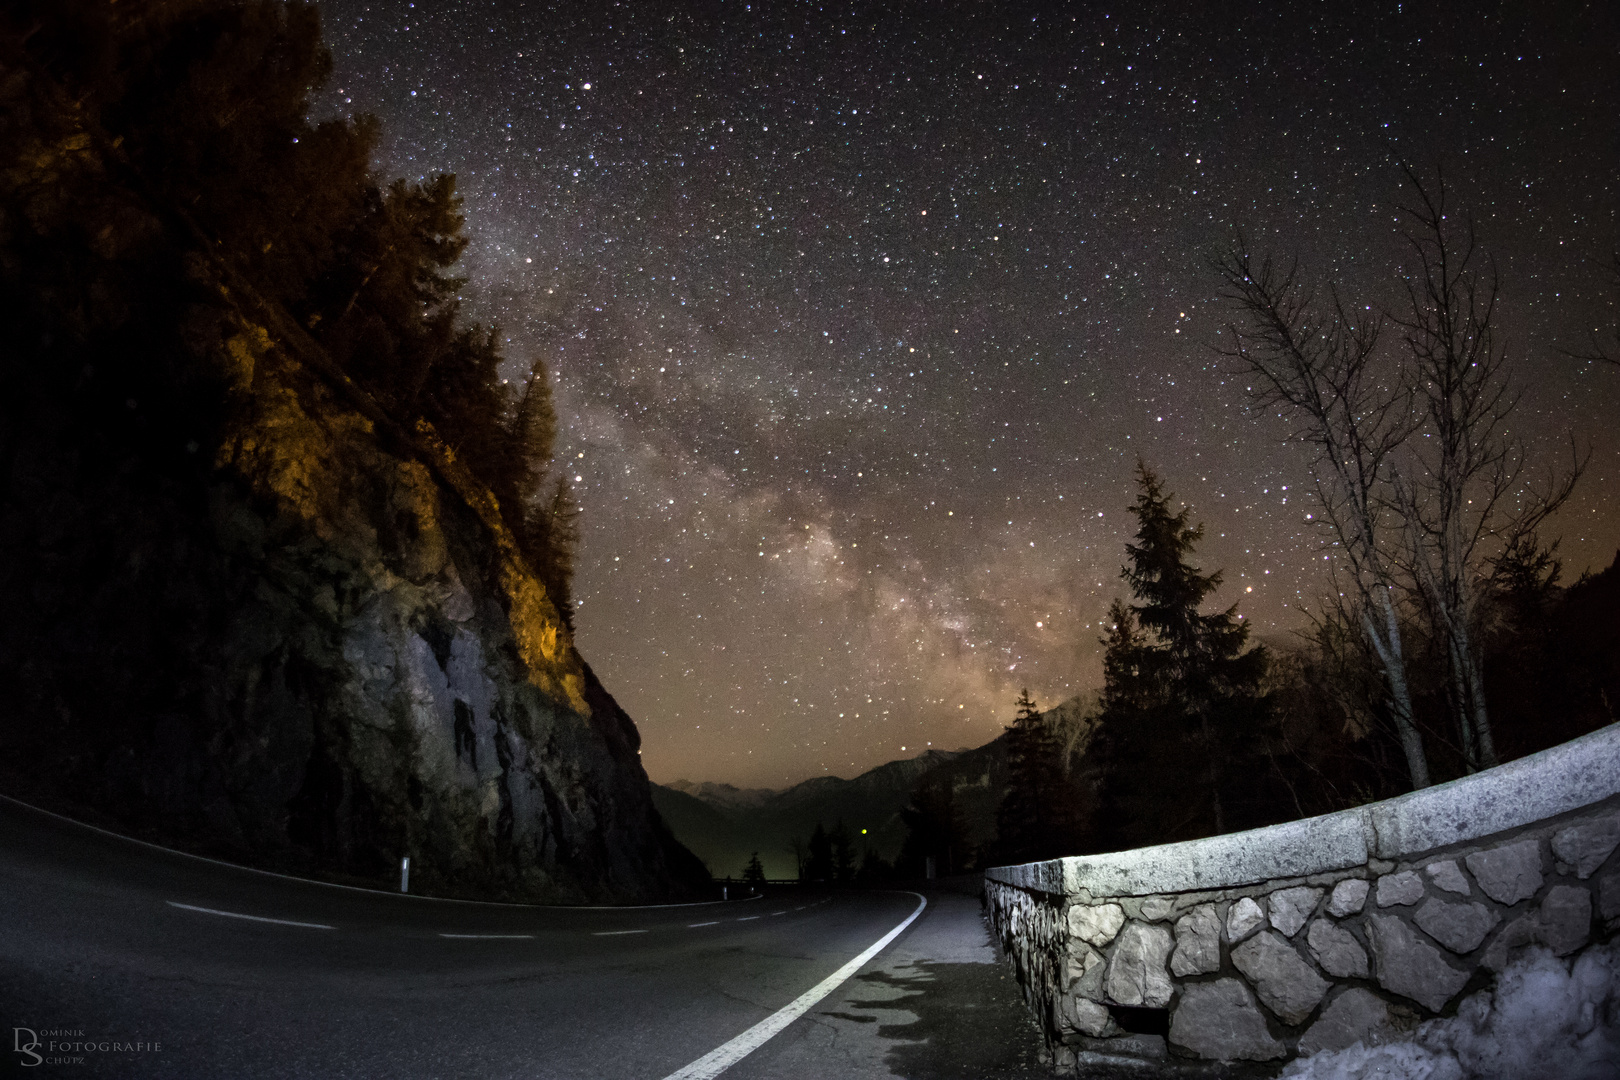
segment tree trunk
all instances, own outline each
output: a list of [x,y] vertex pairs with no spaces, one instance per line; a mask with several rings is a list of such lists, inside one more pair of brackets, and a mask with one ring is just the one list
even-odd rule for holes
[[1459,651],[1463,659],[1466,684],[1469,690],[1473,716],[1473,726],[1480,768],[1492,768],[1499,763],[1490,726],[1480,664],[1473,648],[1466,624],[1461,627]]
[[1414,790],[1430,786],[1431,780],[1420,733],[1416,727],[1409,689],[1405,677],[1401,640],[1397,617],[1387,586],[1379,585],[1369,591],[1375,597],[1384,619],[1383,635],[1365,610],[1361,619],[1364,632],[1384,667],[1385,679],[1390,691],[1390,709],[1406,759]]
[[1452,708],[1458,728],[1464,759],[1465,774],[1473,774],[1479,770],[1479,753],[1471,716],[1471,696],[1467,683],[1466,663],[1461,654],[1459,643],[1456,638],[1448,633],[1447,639]]

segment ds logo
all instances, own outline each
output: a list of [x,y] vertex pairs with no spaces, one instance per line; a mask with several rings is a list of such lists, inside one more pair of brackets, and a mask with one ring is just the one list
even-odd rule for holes
[[[36,1032],[32,1029],[17,1026],[14,1030],[14,1050],[25,1057],[21,1063],[23,1067],[33,1067],[42,1064],[43,1056],[38,1053],[37,1049],[41,1044]],[[31,1056],[33,1060],[26,1060]]]

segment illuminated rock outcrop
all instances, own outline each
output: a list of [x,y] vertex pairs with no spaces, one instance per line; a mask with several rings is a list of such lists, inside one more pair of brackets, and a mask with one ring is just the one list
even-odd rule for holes
[[[91,806],[157,835],[250,861],[382,881],[409,854],[416,889],[444,894],[531,899],[641,898],[682,892],[703,876],[689,855],[671,840],[652,807],[634,727],[582,662],[559,615],[493,513],[479,514],[479,492],[429,436],[404,447],[275,347],[262,328],[228,323],[214,350],[228,401],[212,467],[197,469],[192,490],[132,455],[117,458],[124,490],[96,489],[64,471],[64,458],[86,461],[81,446],[37,446],[11,492],[52,493],[42,504],[11,503],[11,566],[32,565],[28,584],[63,601],[38,614],[36,649],[12,636],[6,660],[34,672],[78,741],[70,748],[11,725],[6,741],[41,765],[33,794]],[[140,689],[122,698],[103,692],[117,686]]]
[[[7,15],[0,59],[0,611],[0,790],[154,840],[272,868],[388,886],[409,855],[413,892],[523,900],[632,900],[690,893],[707,880],[700,863],[671,838],[653,807],[634,726],[584,664],[547,588],[567,581],[555,559],[538,575],[517,542],[493,491],[530,492],[550,443],[476,438],[505,423],[493,337],[456,321],[456,279],[446,276],[460,250],[462,221],[447,177],[413,187],[371,175],[369,121],[308,121],[309,96],[327,68],[314,12],[304,5],[74,3],[26,5]],[[450,393],[486,393],[476,408],[428,409]],[[447,391],[430,373],[465,376]]]

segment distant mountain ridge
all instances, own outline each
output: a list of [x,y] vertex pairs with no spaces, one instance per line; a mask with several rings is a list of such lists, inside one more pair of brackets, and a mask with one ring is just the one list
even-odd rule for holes
[[780,793],[772,789],[741,789],[729,784],[709,782],[696,783],[682,778],[664,786],[670,789],[693,797],[713,806],[735,809],[758,806]]
[[1004,787],[1005,755],[1000,737],[982,747],[952,751],[930,750],[911,758],[888,762],[850,779],[831,776],[815,777],[780,791],[741,789],[729,784],[682,782],[653,786],[653,802],[677,838],[704,861],[716,877],[739,876],[752,853],[757,851],[770,878],[792,878],[797,872],[792,843],[794,838],[807,842],[818,821],[830,830],[842,820],[856,839],[857,861],[868,847],[890,862],[898,855],[907,831],[898,811],[909,803],[912,791],[925,776],[949,776],[964,809],[975,844],[993,834],[995,806]]
[[[739,876],[752,853],[757,851],[769,878],[792,878],[797,873],[791,840],[807,841],[818,821],[830,830],[841,819],[855,836],[857,862],[868,847],[891,863],[899,853],[908,831],[899,814],[921,782],[949,781],[967,826],[970,843],[976,847],[994,837],[996,813],[1007,786],[1005,734],[981,746],[954,750],[929,749],[914,757],[891,761],[848,779],[832,776],[815,777],[779,791],[739,788],[729,784],[681,780],[653,787],[653,802],[677,838],[702,859],[716,877]],[[1085,722],[1095,698],[1085,693],[1042,713],[1062,731],[1076,732],[1067,745],[1074,754],[1083,754],[1089,729]]]

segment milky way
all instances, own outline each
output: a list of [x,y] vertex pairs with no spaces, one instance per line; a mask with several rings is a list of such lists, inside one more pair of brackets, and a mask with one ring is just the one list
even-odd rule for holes
[[583,506],[577,637],[581,650],[640,726],[649,773],[777,786],[822,773],[847,774],[926,748],[982,744],[1008,722],[1020,686],[1050,704],[1099,682],[1099,623],[1119,583],[1137,458],[1155,468],[1209,529],[1198,555],[1262,637],[1286,637],[1321,586],[1322,539],[1309,522],[1308,475],[1280,420],[1254,414],[1214,353],[1225,317],[1208,262],[1241,226],[1254,246],[1298,255],[1311,273],[1372,304],[1398,302],[1400,159],[1446,172],[1502,273],[1504,338],[1527,382],[1519,432],[1544,455],[1570,432],[1594,445],[1593,466],[1556,526],[1567,566],[1607,565],[1619,537],[1620,371],[1563,357],[1616,315],[1601,263],[1618,247],[1617,27],[1602,5],[1537,5],[1525,21],[1413,13],[1401,4],[1237,5],[1193,19],[1137,4],[1070,9],[989,4],[887,6],[327,2],[320,5],[337,66],[320,108],[378,114],[385,126],[379,166],[388,175],[458,174],[472,239],[464,263],[469,311],[502,327],[513,366],[542,355],[555,375],[563,433],[557,451]]

